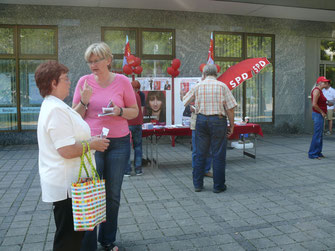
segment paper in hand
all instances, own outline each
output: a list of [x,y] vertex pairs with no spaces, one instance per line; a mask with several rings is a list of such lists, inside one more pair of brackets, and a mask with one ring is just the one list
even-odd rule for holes
[[108,107],[102,107],[102,113],[98,114],[98,117],[100,117],[114,114],[113,109],[114,111],[113,103],[111,99],[110,101],[107,106]]

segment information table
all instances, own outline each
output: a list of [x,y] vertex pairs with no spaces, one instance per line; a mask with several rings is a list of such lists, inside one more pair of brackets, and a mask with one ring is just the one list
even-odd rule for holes
[[[233,140],[240,139],[243,141],[243,154],[247,156],[256,159],[256,147],[257,135],[264,136],[260,124],[255,124],[249,123],[245,125],[239,125],[235,124],[233,134],[229,138],[229,140]],[[150,141],[151,155],[151,163],[153,166],[154,162],[158,165],[158,141],[161,136],[192,136],[192,130],[188,127],[158,127],[160,128],[148,129],[142,129],[142,137],[146,138]],[[254,141],[254,154],[245,151],[245,134],[255,134]],[[154,145],[156,154],[156,159],[153,158],[153,152],[152,145]],[[146,150],[148,158],[148,144]],[[154,136],[155,140],[152,140]]]

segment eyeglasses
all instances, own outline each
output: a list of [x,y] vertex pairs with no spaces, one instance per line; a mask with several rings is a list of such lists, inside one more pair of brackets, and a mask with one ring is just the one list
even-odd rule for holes
[[67,77],[63,78],[60,78],[58,79],[66,82],[70,82],[69,78]]
[[104,58],[101,59],[93,61],[88,61],[87,63],[89,66],[95,64],[96,64],[106,59]]

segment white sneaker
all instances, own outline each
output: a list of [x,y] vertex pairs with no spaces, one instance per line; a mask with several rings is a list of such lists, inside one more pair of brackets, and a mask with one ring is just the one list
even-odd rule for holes
[[327,135],[331,135],[331,133],[332,132],[328,131],[324,134]]

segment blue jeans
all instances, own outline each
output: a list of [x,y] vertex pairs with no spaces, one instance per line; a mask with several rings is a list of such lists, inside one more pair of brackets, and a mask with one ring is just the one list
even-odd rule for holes
[[193,171],[193,183],[195,188],[202,188],[203,186],[204,175],[205,171],[206,159],[211,150],[213,161],[213,175],[214,189],[223,189],[225,184],[225,175],[227,136],[227,122],[226,117],[218,116],[209,116],[198,114],[196,122],[195,139],[195,144],[197,145],[196,154],[196,162]]
[[[132,136],[134,153],[134,162],[135,170],[141,170],[142,162],[142,125],[132,125],[134,126],[129,126]],[[128,166],[127,164],[126,172],[131,172],[131,163],[129,158]]]
[[[192,168],[194,169],[196,158],[196,152],[195,135],[195,130],[192,130]],[[208,156],[206,159],[205,173],[208,173],[209,172],[211,168],[212,158],[211,156]]]
[[[127,166],[130,155],[130,136],[129,135],[119,138],[109,138],[110,142],[108,149],[103,152],[95,152],[95,158],[98,172],[101,178],[105,179],[106,195],[106,222],[100,224],[98,240],[102,246],[107,246],[115,242],[117,229],[117,223],[120,199],[121,188],[125,170]],[[97,249],[97,232],[96,228],[91,232],[86,232],[82,244],[81,251],[92,251]]]
[[314,130],[312,140],[308,154],[309,158],[313,158],[312,159],[322,156],[323,137],[323,131],[324,123],[324,119],[320,113],[312,112],[312,117],[314,124]]

